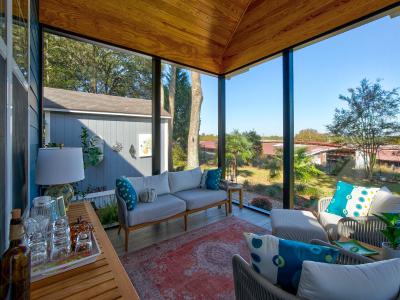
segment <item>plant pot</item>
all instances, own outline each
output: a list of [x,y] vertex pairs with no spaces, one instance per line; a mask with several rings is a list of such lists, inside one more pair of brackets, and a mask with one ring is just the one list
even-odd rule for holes
[[383,242],[382,245],[382,255],[383,259],[387,259],[400,258],[400,249],[393,249],[388,242]]

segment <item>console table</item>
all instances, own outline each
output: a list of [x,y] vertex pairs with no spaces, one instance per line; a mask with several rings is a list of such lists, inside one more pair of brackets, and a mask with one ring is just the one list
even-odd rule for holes
[[91,298],[102,299],[140,299],[116,253],[94,210],[88,201],[83,203],[71,204],[68,211],[68,215],[72,223],[80,216],[85,220],[92,222],[95,230],[94,233],[102,251],[95,262],[69,271],[46,278],[35,282],[31,284],[31,299],[48,299],[52,300],[61,299],[87,299]]

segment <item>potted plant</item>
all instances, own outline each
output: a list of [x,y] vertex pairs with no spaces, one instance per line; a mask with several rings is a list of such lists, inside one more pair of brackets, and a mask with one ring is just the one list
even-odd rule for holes
[[382,242],[382,255],[384,259],[400,258],[400,213],[383,213],[379,215],[377,214],[373,214],[378,218],[385,223],[386,227],[385,229],[381,230],[382,234],[387,238],[388,242]]

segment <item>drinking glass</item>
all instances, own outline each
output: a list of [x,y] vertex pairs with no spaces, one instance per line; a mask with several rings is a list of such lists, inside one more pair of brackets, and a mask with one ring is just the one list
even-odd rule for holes
[[47,229],[48,219],[41,216],[39,216],[38,219],[31,218],[25,219],[24,224],[25,232],[27,240],[27,244],[31,251],[31,265],[32,267],[46,262],[48,258],[47,243]]
[[75,254],[88,253],[90,253],[92,249],[92,245],[91,232],[89,231],[81,231],[83,232],[79,232],[79,233],[76,240],[75,250]]
[[65,258],[69,256],[71,251],[71,247],[70,230],[67,220],[63,218],[59,218],[52,223],[51,230],[51,236],[50,259],[53,261]]

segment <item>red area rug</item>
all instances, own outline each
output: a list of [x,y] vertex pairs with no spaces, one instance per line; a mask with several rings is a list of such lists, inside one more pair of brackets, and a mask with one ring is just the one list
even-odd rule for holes
[[231,261],[233,254],[239,254],[249,261],[249,253],[243,236],[243,232],[268,233],[267,229],[261,228],[236,217],[228,217],[223,220],[183,234],[177,237],[151,246],[123,256],[121,260],[141,299],[235,299]]

